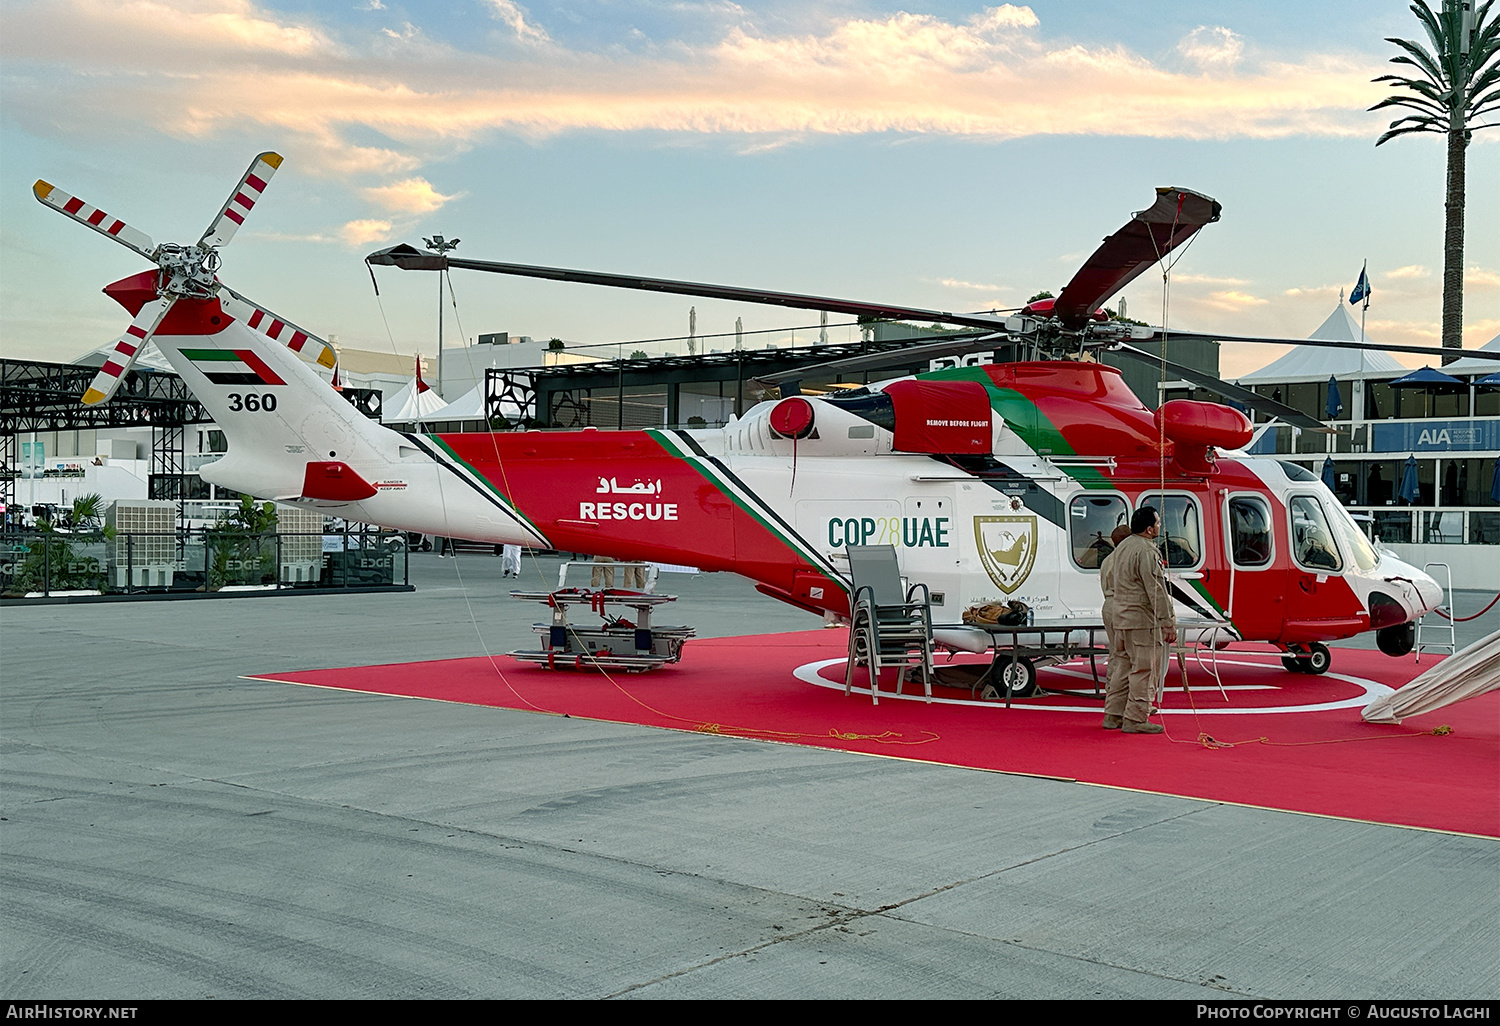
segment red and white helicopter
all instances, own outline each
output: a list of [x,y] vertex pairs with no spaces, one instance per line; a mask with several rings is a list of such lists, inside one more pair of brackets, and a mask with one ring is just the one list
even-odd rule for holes
[[[83,400],[105,402],[151,338],[226,434],[228,453],[199,471],[206,481],[264,498],[307,504],[350,520],[433,534],[681,564],[745,575],[762,592],[817,614],[848,615],[851,587],[844,549],[848,544],[893,544],[905,578],[928,585],[939,617],[955,621],[969,605],[1020,598],[1044,621],[1096,618],[1102,599],[1096,576],[1112,529],[1145,503],[1164,513],[1164,550],[1181,621],[1203,640],[1238,639],[1276,643],[1294,672],[1322,673],[1331,664],[1326,642],[1373,630],[1391,655],[1410,651],[1413,620],[1440,605],[1441,589],[1426,574],[1371,545],[1321,480],[1296,465],[1239,453],[1253,436],[1248,418],[1225,405],[1178,400],[1149,411],[1130,391],[1118,370],[1089,359],[1039,359],[937,371],[816,397],[793,394],[757,405],[723,428],[427,434],[397,432],[363,417],[304,361],[333,362],[328,344],[217,282],[218,255],[282,161],[261,153],[198,244],[156,245],[143,233],[39,181],[37,199],[140,253],[157,266],[104,289],[136,318]],[[371,256],[369,261],[421,269],[456,267],[982,328],[991,334],[961,344],[978,350],[1019,333],[1041,353],[1124,346],[1151,331],[1108,322],[1096,305],[1219,216],[1219,203],[1175,187],[1109,237],[1053,304],[1035,304],[1009,319],[626,276],[466,260],[398,247]]]

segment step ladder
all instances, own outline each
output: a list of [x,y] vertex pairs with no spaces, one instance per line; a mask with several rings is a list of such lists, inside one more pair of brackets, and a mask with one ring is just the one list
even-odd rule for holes
[[[1444,592],[1446,609],[1449,615],[1443,622],[1425,625],[1427,613],[1417,620],[1415,644],[1416,659],[1418,662],[1425,646],[1435,649],[1446,649],[1449,655],[1456,654],[1456,624],[1454,620],[1453,590],[1450,565],[1445,562],[1427,562],[1422,569],[1436,581],[1435,570],[1441,569],[1445,575],[1446,585]],[[1441,635],[1446,632],[1447,642],[1433,642],[1424,644],[1423,639],[1424,630]]]

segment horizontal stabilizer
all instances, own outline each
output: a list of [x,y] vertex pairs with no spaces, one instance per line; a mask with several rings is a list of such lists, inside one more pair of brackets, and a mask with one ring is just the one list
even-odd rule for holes
[[302,496],[309,499],[355,502],[376,495],[377,489],[346,464],[342,462],[309,462],[306,467]]

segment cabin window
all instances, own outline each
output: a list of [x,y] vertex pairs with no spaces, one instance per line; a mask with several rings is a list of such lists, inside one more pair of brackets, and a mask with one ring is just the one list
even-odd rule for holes
[[1321,572],[1338,571],[1342,569],[1342,562],[1321,504],[1312,496],[1295,496],[1288,503],[1291,520],[1291,540],[1294,558],[1299,565],[1307,569]]
[[1228,502],[1229,530],[1228,537],[1231,558],[1234,565],[1241,568],[1257,568],[1270,565],[1273,554],[1273,542],[1269,510],[1262,499],[1250,497],[1234,497]]
[[1097,569],[1105,557],[1115,549],[1109,538],[1116,526],[1129,523],[1129,512],[1125,499],[1117,495],[1083,495],[1074,498],[1070,505],[1071,542],[1073,558],[1077,566],[1086,569]]
[[1161,518],[1161,529],[1156,542],[1169,569],[1192,569],[1199,565],[1204,550],[1201,518],[1197,502],[1188,495],[1170,494],[1164,497],[1159,494],[1146,494],[1138,501],[1137,508],[1149,505],[1156,508]]

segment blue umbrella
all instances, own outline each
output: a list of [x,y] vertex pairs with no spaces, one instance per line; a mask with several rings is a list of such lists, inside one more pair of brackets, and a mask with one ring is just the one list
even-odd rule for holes
[[1398,493],[1398,497],[1409,504],[1415,504],[1419,497],[1418,472],[1416,459],[1414,455],[1409,457],[1405,464],[1401,483]]
[[1336,479],[1334,464],[1331,457],[1326,457],[1321,472],[1322,481],[1329,490],[1334,491]]
[[1500,372],[1496,372],[1476,379],[1473,383],[1477,386],[1492,388],[1500,388]]
[[1327,420],[1334,420],[1343,409],[1343,403],[1338,383],[1334,377],[1330,376],[1328,383],[1328,391],[1325,412]]
[[1428,367],[1424,367],[1389,382],[1390,388],[1421,388],[1441,390],[1466,390],[1468,386],[1465,381]]

